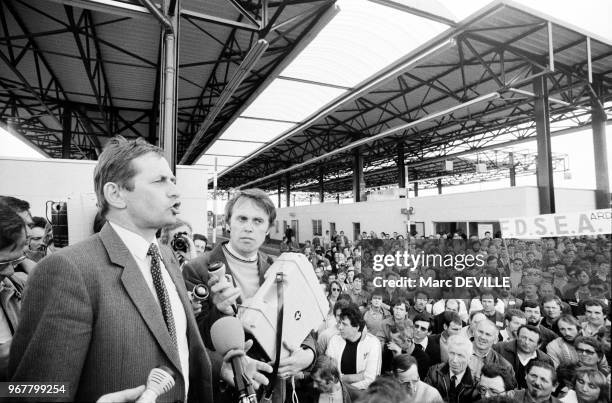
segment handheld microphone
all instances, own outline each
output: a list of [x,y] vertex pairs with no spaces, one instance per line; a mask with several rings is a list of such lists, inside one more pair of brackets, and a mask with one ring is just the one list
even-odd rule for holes
[[218,261],[209,265],[208,270],[209,274],[211,278],[215,278],[217,282],[221,282],[226,280],[225,278],[226,268],[225,264],[222,262]]
[[[231,350],[240,350],[244,351],[244,331],[240,320],[232,316],[225,316],[214,322],[210,330],[212,342],[215,350],[224,356]],[[244,373],[240,355],[234,355],[231,359],[231,364],[234,375],[234,382],[239,395],[238,403],[257,403],[257,398],[252,384],[250,380]]]
[[[208,271],[211,279],[216,279],[215,283],[222,283],[226,282],[233,283],[232,275],[226,274],[226,267],[223,262],[217,261],[208,266]],[[232,304],[231,307],[235,314],[239,312],[236,304]],[[209,285],[213,285],[209,283]]]
[[161,395],[167,392],[173,388],[175,384],[175,372],[165,366],[161,366],[151,370],[147,379],[145,391],[142,394],[136,401],[136,403],[155,403],[157,398]]

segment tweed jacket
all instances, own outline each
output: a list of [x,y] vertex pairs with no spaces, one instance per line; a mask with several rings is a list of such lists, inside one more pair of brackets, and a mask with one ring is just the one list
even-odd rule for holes
[[[20,322],[12,344],[9,366],[13,381],[69,382],[69,394],[63,398],[69,401],[96,401],[101,395],[145,384],[150,370],[162,364],[176,372],[176,386],[158,398],[158,402],[185,401],[185,382],[183,378],[178,351],[171,339],[163,318],[161,309],[130,252],[108,222],[100,232],[81,242],[48,256],[38,264],[29,278],[24,294]],[[221,362],[216,356],[213,365],[202,342],[177,262],[170,250],[162,246],[160,250],[164,264],[173,281],[185,311],[187,322],[187,337],[189,348],[189,388],[188,401],[204,402],[213,400],[213,372],[219,374]]]

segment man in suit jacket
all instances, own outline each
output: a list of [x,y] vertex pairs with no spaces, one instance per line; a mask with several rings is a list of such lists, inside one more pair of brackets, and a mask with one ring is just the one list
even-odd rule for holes
[[94,185],[102,215],[108,221],[98,234],[49,256],[40,262],[29,279],[22,307],[20,324],[13,340],[9,368],[13,382],[68,382],[70,391],[64,398],[70,401],[94,401],[106,394],[144,384],[150,371],[161,364],[169,368],[176,374],[176,386],[158,398],[157,402],[182,401],[213,402],[213,373],[220,374],[221,360],[216,357],[213,365],[201,340],[176,260],[170,250],[157,244],[155,233],[157,229],[176,221],[180,203],[174,176],[162,154],[162,150],[141,140],[131,141],[118,137],[110,140],[100,157],[94,173]]

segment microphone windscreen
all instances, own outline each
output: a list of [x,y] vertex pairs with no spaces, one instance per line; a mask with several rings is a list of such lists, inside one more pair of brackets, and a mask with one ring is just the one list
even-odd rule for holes
[[232,316],[225,316],[214,322],[210,330],[212,342],[215,350],[224,355],[230,350],[235,349],[244,350],[244,340],[245,336],[241,321],[237,318]]
[[147,380],[147,389],[153,391],[158,397],[169,391],[174,385],[174,378],[175,376],[173,371],[166,367],[160,367],[152,369]]

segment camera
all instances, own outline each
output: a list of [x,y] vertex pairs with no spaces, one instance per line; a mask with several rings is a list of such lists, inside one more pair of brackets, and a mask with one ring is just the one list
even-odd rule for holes
[[188,236],[187,232],[180,232],[175,234],[174,235],[171,244],[172,249],[177,252],[183,252],[187,253],[188,249],[189,251],[189,246],[188,241],[184,238],[188,237]]
[[210,294],[209,290],[207,286],[203,284],[199,284],[195,285],[191,294],[193,300],[203,301],[207,300]]

